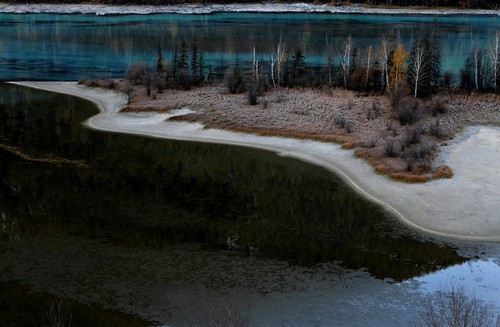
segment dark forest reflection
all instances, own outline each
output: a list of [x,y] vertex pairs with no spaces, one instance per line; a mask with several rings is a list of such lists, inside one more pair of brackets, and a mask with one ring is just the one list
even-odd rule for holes
[[[148,246],[164,252],[176,244],[193,244],[206,251],[229,250],[242,256],[283,259],[293,264],[309,266],[324,262],[339,261],[347,268],[364,268],[377,278],[390,278],[399,281],[463,261],[453,248],[426,240],[405,229],[372,205],[358,197],[328,171],[294,160],[280,157],[264,151],[229,146],[179,142],[91,131],[80,126],[83,120],[97,112],[92,104],[81,99],[11,86],[0,85],[0,143],[11,147],[0,151],[0,184],[1,240],[4,245],[13,240],[43,236],[68,235],[101,240],[133,248]],[[13,149],[31,159],[27,160],[13,153]],[[53,158],[51,162],[43,162],[44,158]],[[70,162],[81,162],[85,165],[75,165]],[[68,163],[60,158],[73,160]]]

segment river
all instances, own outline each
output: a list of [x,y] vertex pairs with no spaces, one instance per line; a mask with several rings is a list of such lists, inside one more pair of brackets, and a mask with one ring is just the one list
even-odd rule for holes
[[338,60],[337,51],[347,36],[352,35],[355,47],[363,54],[369,45],[377,48],[383,35],[405,45],[408,51],[415,40],[431,33],[434,27],[438,28],[442,59],[442,72],[449,71],[455,75],[455,82],[459,81],[459,72],[473,47],[483,48],[493,40],[496,31],[500,30],[500,20],[495,16],[421,16],[297,13],[274,14],[232,13],[218,13],[207,15],[158,14],[146,15],[121,15],[99,16],[87,14],[0,14],[0,80],[71,80],[94,77],[111,77],[122,76],[132,61],[144,61],[153,65],[160,43],[165,59],[171,60],[173,48],[180,49],[183,41],[190,45],[196,40],[199,50],[203,52],[206,69],[210,66],[213,73],[223,73],[226,68],[237,63],[249,64],[255,46],[257,60],[266,64],[281,37],[289,53],[301,48],[308,65],[326,66],[328,50],[327,44],[332,47],[333,59]]
[[[330,172],[293,159],[280,157],[265,151],[230,146],[171,141],[87,130],[80,123],[98,111],[92,103],[77,98],[0,84],[0,259],[0,321],[15,324],[27,323],[19,319],[19,310],[34,323],[44,323],[52,302],[63,298],[65,309],[73,313],[73,324],[101,324],[115,320],[120,325],[142,325],[142,320],[118,313],[122,312],[175,326],[205,323],[216,305],[231,305],[249,317],[251,325],[330,326],[408,326],[418,318],[423,303],[443,285],[458,284],[468,287],[500,313],[500,247],[495,244],[463,242],[432,238],[407,229],[373,205],[360,198]],[[429,17],[337,16],[301,14],[263,14],[254,24],[250,14],[219,14],[207,16],[162,15],[97,17],[89,15],[3,15],[0,53],[2,79],[74,79],[91,75],[119,76],[128,62],[137,59],[151,60],[156,50],[154,35],[161,34],[166,45],[175,29],[175,37],[195,34],[200,45],[217,49],[214,63],[224,56],[229,60],[240,31],[251,29],[248,43],[238,43],[241,48],[251,47],[257,38],[276,31],[261,48],[271,47],[282,32],[285,40],[298,37],[297,30],[312,31],[307,38],[320,49],[327,25],[344,24],[346,30],[335,29],[338,40],[354,32],[352,22],[363,20],[370,26],[385,26],[389,21],[408,37],[407,31],[426,30],[434,19]],[[440,24],[462,26],[463,43],[483,27],[472,39],[485,43],[498,20],[487,17],[438,18]],[[225,23],[236,27],[216,40],[210,35]],[[88,322],[89,316],[100,316],[101,320]]]

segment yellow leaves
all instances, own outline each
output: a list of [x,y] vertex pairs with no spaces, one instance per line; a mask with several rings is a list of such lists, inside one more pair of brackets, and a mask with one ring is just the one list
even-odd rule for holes
[[404,80],[404,75],[406,72],[406,66],[405,61],[409,54],[404,48],[403,44],[398,44],[393,54],[392,59],[392,67],[390,73],[390,78],[389,85],[392,86],[397,87],[400,81]]

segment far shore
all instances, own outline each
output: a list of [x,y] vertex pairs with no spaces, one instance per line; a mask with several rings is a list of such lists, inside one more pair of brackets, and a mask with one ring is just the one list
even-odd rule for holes
[[40,4],[34,3],[18,4],[0,3],[0,13],[13,13],[17,14],[34,13],[75,14],[114,15],[141,14],[211,14],[223,12],[242,13],[316,13],[339,14],[366,14],[399,15],[477,15],[500,16],[500,10],[488,9],[458,9],[448,8],[430,9],[369,7],[356,5],[344,6],[334,6],[326,4],[294,3],[281,3],[271,2],[240,4],[181,4],[169,6],[159,5],[118,5],[94,4]]
[[327,168],[341,178],[357,192],[371,201],[378,204],[402,222],[412,228],[430,235],[464,240],[479,241],[500,242],[500,170],[500,127],[488,126],[468,126],[449,143],[445,150],[440,152],[437,160],[445,163],[453,169],[454,177],[450,179],[439,179],[423,184],[407,184],[393,181],[386,177],[375,173],[370,165],[364,161],[355,157],[353,151],[343,149],[337,144],[301,139],[271,136],[265,136],[208,128],[201,124],[166,120],[171,117],[190,113],[189,108],[180,108],[164,112],[120,112],[127,104],[127,99],[124,94],[113,91],[82,86],[74,82],[19,82],[14,84],[81,97],[95,102],[101,113],[88,119],[86,125],[93,129],[142,135],[161,138],[228,144],[253,147],[268,150],[283,156],[288,156]]

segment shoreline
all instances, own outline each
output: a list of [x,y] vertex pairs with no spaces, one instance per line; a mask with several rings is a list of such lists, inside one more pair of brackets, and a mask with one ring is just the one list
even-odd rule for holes
[[78,4],[20,4],[0,3],[0,13],[27,14],[41,13],[66,14],[122,15],[137,14],[139,15],[160,14],[212,14],[224,12],[235,13],[313,13],[336,14],[363,14],[386,15],[475,15],[500,16],[500,10],[490,9],[423,9],[401,8],[371,8],[359,6],[342,6],[318,5],[306,3],[279,3],[265,2],[267,3],[243,4],[186,4],[169,6],[131,5]]
[[355,157],[352,150],[341,149],[340,145],[315,141],[247,134],[222,130],[206,129],[200,123],[168,122],[167,118],[188,113],[187,109],[174,110],[168,113],[118,113],[127,103],[125,95],[112,91],[79,86],[76,82],[14,82],[13,84],[76,96],[89,100],[96,104],[100,113],[88,119],[85,124],[92,129],[133,134],[178,140],[215,143],[252,147],[267,150],[282,156],[287,156],[326,168],[334,173],[360,195],[381,206],[406,225],[416,230],[430,235],[454,239],[476,241],[500,242],[500,208],[497,202],[500,197],[500,172],[498,166],[500,159],[500,127],[476,126],[466,128],[464,132],[451,143],[445,153],[440,153],[439,159],[448,163],[455,173],[453,178],[436,180],[423,184],[406,184],[394,181],[373,171],[372,167],[363,160]]

